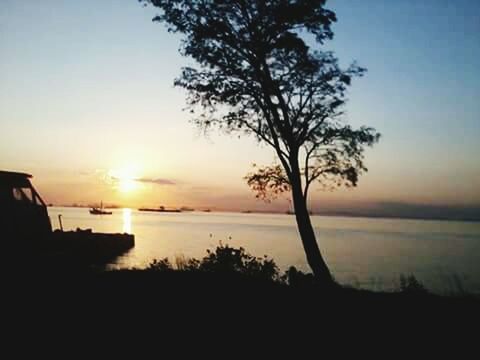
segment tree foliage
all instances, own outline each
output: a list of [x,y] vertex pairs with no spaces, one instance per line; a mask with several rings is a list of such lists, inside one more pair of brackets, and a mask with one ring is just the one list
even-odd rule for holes
[[254,135],[258,140],[273,147],[283,168],[281,178],[278,166],[265,168],[255,176],[247,176],[248,183],[260,198],[264,198],[266,188],[281,193],[294,177],[302,175],[305,198],[312,182],[318,181],[330,188],[341,185],[356,186],[360,174],[367,170],[363,162],[364,148],[376,142],[379,136],[374,129],[367,127],[353,129],[343,121],[346,91],[354,77],[362,76],[366,70],[354,63],[345,69],[341,68],[333,52],[313,50],[305,40],[308,34],[313,35],[316,45],[322,45],[333,37],[331,26],[336,20],[335,14],[324,7],[326,0],[197,0],[139,0],[144,3],[150,3],[162,11],[152,20],[166,23],[169,31],[184,34],[181,52],[197,61],[198,67],[186,67],[174,84],[188,90],[188,104],[196,123],[203,128],[217,127],[228,132],[241,132]]
[[285,174],[285,172],[281,165],[277,165],[258,167],[255,163],[253,166],[254,170],[245,176],[247,183],[256,194],[256,198],[269,202],[275,199],[280,195],[291,190],[291,187],[288,179]]

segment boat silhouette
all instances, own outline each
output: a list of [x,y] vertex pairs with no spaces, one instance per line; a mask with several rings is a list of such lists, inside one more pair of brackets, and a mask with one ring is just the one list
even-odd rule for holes
[[89,210],[90,214],[95,215],[110,215],[113,213],[110,211],[103,210],[103,202],[101,202],[100,208],[97,207],[93,207]]
[[141,208],[137,209],[140,211],[159,212],[179,213],[183,211],[180,209],[168,209],[163,206],[159,206],[158,208]]

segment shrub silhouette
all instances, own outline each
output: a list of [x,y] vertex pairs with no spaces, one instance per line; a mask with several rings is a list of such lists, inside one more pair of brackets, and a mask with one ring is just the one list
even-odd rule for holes
[[[238,274],[259,280],[270,281],[287,285],[299,288],[314,288],[318,285],[318,281],[312,273],[306,273],[299,270],[293,266],[289,267],[282,275],[274,260],[269,258],[265,255],[262,257],[257,257],[250,254],[242,247],[236,248],[221,243],[213,250],[206,250],[207,255],[200,260],[193,258],[186,258],[183,256],[177,256],[173,265],[168,258],[153,260],[146,268],[147,271],[155,271],[166,272],[173,271],[198,272],[225,275]],[[413,275],[407,275],[401,274],[397,292],[415,295],[430,294],[430,291]]]
[[201,260],[199,269],[203,271],[222,273],[238,273],[263,280],[280,281],[279,270],[273,259],[269,259],[266,255],[262,258],[253,256],[246,252],[244,248],[234,248],[227,245],[220,244],[214,251],[207,250],[208,255]]
[[182,271],[192,271],[209,272],[219,274],[239,274],[262,280],[275,281],[279,282],[282,281],[278,268],[274,261],[265,255],[263,258],[254,256],[246,252],[244,248],[236,248],[221,244],[212,251],[207,249],[207,255],[202,260],[192,259],[186,259],[182,256],[175,259],[175,268],[168,258],[158,260],[154,260],[147,266],[146,270],[153,271],[171,271],[175,270]]
[[168,258],[164,258],[159,260],[155,259],[146,267],[146,270],[153,271],[173,271],[174,269]]
[[413,274],[407,277],[404,274],[400,275],[400,291],[404,293],[415,294],[421,294],[419,293],[425,294],[429,293],[429,292],[423,284],[418,280],[416,278]]
[[198,270],[200,266],[200,260],[192,258],[185,258],[185,256],[181,255],[180,256],[176,256],[175,261],[175,265],[177,270],[182,271],[191,271]]
[[302,286],[309,286],[315,284],[315,278],[313,274],[309,273],[305,273],[296,269],[293,265],[286,270],[284,274],[281,278],[282,282],[287,283],[288,285],[297,287]]

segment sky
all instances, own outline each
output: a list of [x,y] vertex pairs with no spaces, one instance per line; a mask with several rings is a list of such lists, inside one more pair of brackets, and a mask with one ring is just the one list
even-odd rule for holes
[[[184,91],[172,86],[182,67],[192,62],[178,54],[180,36],[167,33],[163,25],[150,21],[157,14],[153,7],[142,7],[136,0],[32,1],[0,0],[0,169],[32,172],[34,183],[46,202],[57,204],[89,204],[101,201],[122,206],[188,206],[221,210],[256,210],[285,211],[289,205],[285,198],[267,205],[256,200],[243,179],[253,163],[268,164],[273,161],[273,151],[250,138],[240,138],[214,132],[205,135],[189,122]],[[357,188],[332,192],[312,191],[310,206],[314,211],[383,215],[436,214],[441,217],[480,217],[480,20],[480,2],[463,0],[348,1],[330,0],[327,7],[337,12],[338,21],[333,28],[336,38],[325,47],[335,51],[344,66],[355,60],[369,70],[366,76],[353,82],[347,107],[347,119],[354,126],[367,125],[375,127],[382,135],[381,142],[367,152],[365,161],[370,171],[362,177]]]

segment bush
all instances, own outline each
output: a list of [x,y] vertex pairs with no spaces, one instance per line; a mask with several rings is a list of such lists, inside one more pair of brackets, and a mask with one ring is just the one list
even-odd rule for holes
[[244,248],[241,247],[237,249],[229,246],[220,244],[216,248],[214,252],[207,250],[208,255],[201,260],[199,269],[203,271],[222,273],[237,273],[264,280],[279,281],[280,279],[278,267],[272,259],[268,259],[266,255],[262,258],[251,255],[246,252]]
[[174,270],[173,267],[168,258],[164,258],[159,260],[155,259],[147,266],[146,270],[153,271],[170,271]]
[[315,284],[315,279],[312,273],[305,273],[297,269],[292,265],[284,274],[281,278],[283,282],[295,287],[302,286],[309,286]]
[[176,269],[180,271],[191,271],[198,270],[200,266],[200,261],[196,259],[192,258],[185,258],[183,255],[175,257],[175,261]]
[[198,271],[224,274],[231,273],[236,273],[263,280],[277,281],[281,281],[278,268],[274,261],[265,255],[263,258],[253,256],[246,252],[244,248],[234,248],[227,245],[220,244],[214,251],[207,250],[207,255],[202,260],[192,259],[187,259],[181,255],[175,258],[175,267],[171,264],[168,258],[158,260],[154,260],[147,266],[146,270],[153,271],[171,271],[175,270],[182,271]]
[[416,293],[414,294],[423,293],[425,294],[429,292],[428,291],[423,284],[419,281],[418,281],[414,275],[411,275],[407,277],[402,274],[401,276],[400,274],[400,291],[403,293]]

